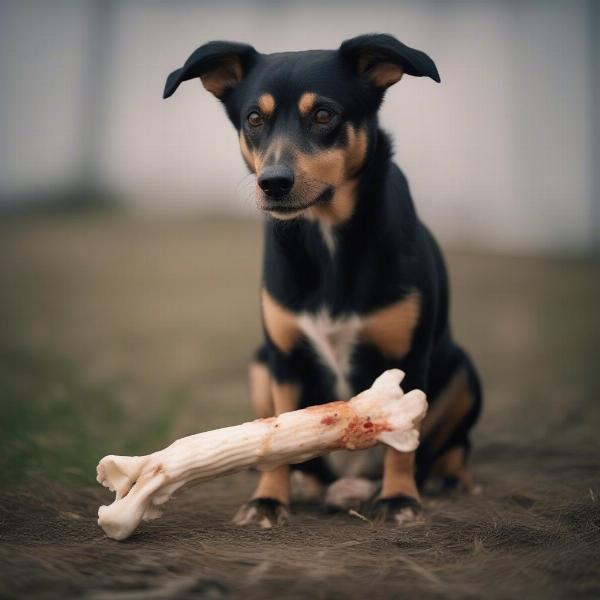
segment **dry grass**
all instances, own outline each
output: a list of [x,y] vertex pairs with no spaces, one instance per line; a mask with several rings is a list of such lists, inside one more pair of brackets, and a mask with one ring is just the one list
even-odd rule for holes
[[229,523],[230,516],[253,487],[254,474],[243,474],[195,488],[172,502],[162,520],[146,525],[125,544],[107,540],[93,521],[98,504],[109,501],[108,493],[92,484],[95,460],[107,452],[147,452],[184,433],[230,424],[251,416],[246,400],[245,363],[258,339],[257,296],[261,232],[258,223],[238,221],[165,223],[110,219],[62,219],[3,224],[0,231],[0,427],[2,491],[0,495],[0,597],[57,598],[364,598],[419,597],[430,598],[592,598],[600,596],[600,459],[598,448],[600,378],[597,369],[600,341],[597,311],[600,300],[600,271],[597,262],[503,257],[463,252],[448,253],[453,284],[455,330],[481,367],[486,390],[486,412],[478,431],[474,458],[484,495],[467,498],[426,497],[427,522],[404,529],[375,526],[349,515],[326,516],[316,507],[297,508],[291,526],[277,531],[239,530]]

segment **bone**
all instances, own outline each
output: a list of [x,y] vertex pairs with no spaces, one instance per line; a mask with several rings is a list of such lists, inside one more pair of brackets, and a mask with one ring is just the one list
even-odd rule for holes
[[284,464],[295,464],[339,449],[358,450],[369,448],[380,442],[403,452],[415,451],[419,442],[419,425],[427,409],[425,394],[417,389],[405,394],[399,386],[405,374],[398,369],[386,371],[378,377],[370,388],[348,401],[333,402],[229,427],[188,436],[177,440],[165,449],[140,457],[108,455],[97,465],[97,481],[117,494],[114,503],[99,507],[98,522],[108,537],[123,541],[136,530],[142,520],[147,521],[161,516],[162,505],[182,486],[190,482],[200,482],[255,467],[261,470],[269,470]]

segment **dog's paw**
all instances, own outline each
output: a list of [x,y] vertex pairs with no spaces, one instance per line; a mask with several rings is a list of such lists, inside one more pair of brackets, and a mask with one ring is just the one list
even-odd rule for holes
[[297,470],[293,470],[290,479],[290,495],[293,502],[309,504],[318,502],[322,499],[324,491],[324,485],[315,477],[309,474]]
[[289,522],[289,510],[287,506],[279,501],[271,498],[255,498],[244,504],[240,508],[233,518],[234,525],[243,526],[256,526],[264,529],[268,529],[284,525]]
[[378,523],[389,522],[402,526],[415,523],[419,523],[423,521],[423,509],[419,500],[409,496],[401,494],[387,498],[379,498],[372,504],[371,513],[372,520]]
[[482,487],[478,484],[470,477],[469,478],[451,475],[450,475],[443,478],[440,483],[440,494],[449,495],[479,495],[482,491]]
[[483,489],[481,485],[474,481],[472,477],[465,477],[454,475],[448,475],[444,476],[430,477],[423,487],[425,493],[431,496],[447,496],[478,495],[482,493]]
[[330,512],[345,511],[352,509],[357,510],[367,501],[373,497],[377,489],[378,485],[374,482],[367,479],[355,477],[346,477],[337,480],[328,487],[324,501],[325,508]]

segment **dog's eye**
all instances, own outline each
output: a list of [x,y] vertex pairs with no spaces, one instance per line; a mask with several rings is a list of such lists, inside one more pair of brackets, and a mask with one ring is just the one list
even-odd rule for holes
[[260,114],[256,111],[252,111],[247,117],[247,120],[250,126],[253,127],[258,127],[262,125],[263,123],[263,119]]
[[331,121],[333,114],[328,110],[324,109],[320,109],[315,112],[313,119],[315,123],[320,124],[327,124]]

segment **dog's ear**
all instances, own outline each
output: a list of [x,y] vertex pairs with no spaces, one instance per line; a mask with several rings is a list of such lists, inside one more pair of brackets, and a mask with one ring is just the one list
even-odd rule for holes
[[398,81],[404,73],[419,77],[426,76],[440,83],[440,77],[434,63],[430,57],[423,52],[409,47],[390,35],[384,34],[366,34],[344,41],[338,50],[344,59],[348,61],[355,72],[360,78],[367,81],[378,89],[383,91]]
[[182,82],[199,77],[204,87],[218,98],[222,99],[227,92],[241,81],[247,73],[258,53],[252,46],[240,43],[221,41],[213,41],[200,47],[193,52],[182,67],[172,72],[168,77],[164,88],[163,99],[171,96]]

